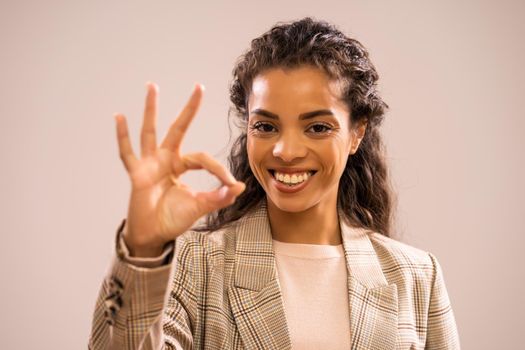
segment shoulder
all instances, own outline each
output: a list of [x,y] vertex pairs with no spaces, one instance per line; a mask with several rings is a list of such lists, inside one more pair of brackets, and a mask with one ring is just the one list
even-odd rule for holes
[[386,277],[397,280],[401,277],[405,279],[422,281],[428,284],[432,284],[439,266],[437,260],[432,253],[412,246],[375,232],[371,232],[369,235],[370,240]]
[[235,250],[235,237],[237,222],[235,222],[216,231],[198,231],[190,229],[176,239],[175,250],[175,255],[178,260],[189,263],[189,260],[204,262],[211,260],[215,263],[222,259],[227,251]]
[[217,281],[227,281],[230,277],[230,269],[227,268],[234,260],[232,251],[235,252],[235,224],[215,231],[198,231],[190,229],[177,238],[175,242],[175,248],[172,263],[172,288],[171,292],[177,295],[200,295],[207,292],[207,285],[212,278],[215,282],[215,288],[223,284]]
[[426,251],[407,244],[376,232],[370,232],[369,237],[376,252],[380,259],[388,259],[402,263],[410,263],[420,265],[433,265],[430,257],[430,253]]

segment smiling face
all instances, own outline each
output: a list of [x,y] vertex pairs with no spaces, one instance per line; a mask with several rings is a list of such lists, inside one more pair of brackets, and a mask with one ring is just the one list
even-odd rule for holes
[[356,127],[350,125],[349,111],[346,105],[340,98],[340,89],[337,83],[329,78],[322,70],[309,66],[301,66],[297,68],[283,70],[278,68],[267,70],[255,77],[248,103],[248,112],[247,151],[251,169],[258,181],[265,190],[269,204],[287,212],[301,212],[316,206],[335,209],[337,205],[337,196],[339,180],[344,170],[349,155],[355,153],[364,134],[366,124]]

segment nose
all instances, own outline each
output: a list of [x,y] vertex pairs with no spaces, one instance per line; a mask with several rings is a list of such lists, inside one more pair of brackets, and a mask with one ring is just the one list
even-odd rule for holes
[[275,144],[273,148],[273,156],[281,159],[286,162],[291,162],[297,158],[304,158],[307,154],[307,148],[300,136],[292,133],[287,133],[280,136],[278,140]]

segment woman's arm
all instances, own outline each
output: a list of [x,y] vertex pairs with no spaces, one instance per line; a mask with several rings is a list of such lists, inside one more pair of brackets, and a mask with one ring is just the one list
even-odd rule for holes
[[[238,182],[224,166],[207,154],[202,152],[183,155],[181,151],[182,140],[199,107],[203,91],[202,86],[196,85],[187,103],[169,129],[161,144],[157,145],[156,128],[158,105],[158,86],[149,82],[141,134],[141,156],[136,155],[132,148],[125,116],[119,114],[115,115],[119,153],[130,179],[131,189],[125,232],[120,226],[117,242],[124,240],[131,256],[145,258],[144,263],[150,263],[158,257],[166,246],[172,243],[204,215],[232,204],[245,187],[242,182]],[[117,254],[103,283],[96,304],[90,343],[91,349],[155,349],[160,346],[162,333],[160,327],[165,294],[170,274],[170,264],[157,267],[139,267],[126,262],[122,254]],[[193,169],[203,169],[220,179],[221,187],[208,192],[196,192],[182,182],[179,176]],[[176,336],[165,344],[167,348],[178,348]]]
[[430,253],[430,257],[434,266],[434,278],[430,298],[430,302],[428,314],[427,329],[426,349],[460,349],[459,338],[456,323],[444,281],[442,270],[436,258]]
[[124,221],[117,233],[117,253],[105,278],[100,289],[93,316],[89,345],[89,349],[160,349],[163,345],[161,318],[165,303],[165,296],[169,281],[173,251],[173,244],[167,245],[161,256],[154,258],[137,258],[129,256],[129,251],[121,237]]

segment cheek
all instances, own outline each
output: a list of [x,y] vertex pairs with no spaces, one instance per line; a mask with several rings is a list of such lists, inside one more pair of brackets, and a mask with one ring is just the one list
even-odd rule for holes
[[252,172],[259,181],[261,181],[262,171],[263,171],[261,162],[263,162],[265,153],[265,144],[256,138],[250,137],[248,134],[247,141],[247,152],[249,164]]
[[248,135],[247,138],[247,151],[249,159],[256,163],[261,161],[267,156],[272,154],[273,143],[271,140],[255,137]]
[[258,155],[260,148],[257,144],[257,140],[252,137],[248,136],[247,139],[247,151],[248,157],[250,164],[257,162],[258,157],[259,159],[259,153]]
[[326,169],[329,174],[337,176],[341,175],[345,168],[349,153],[347,140],[339,138],[334,138],[330,143],[326,144],[320,152],[321,160],[324,164]]

